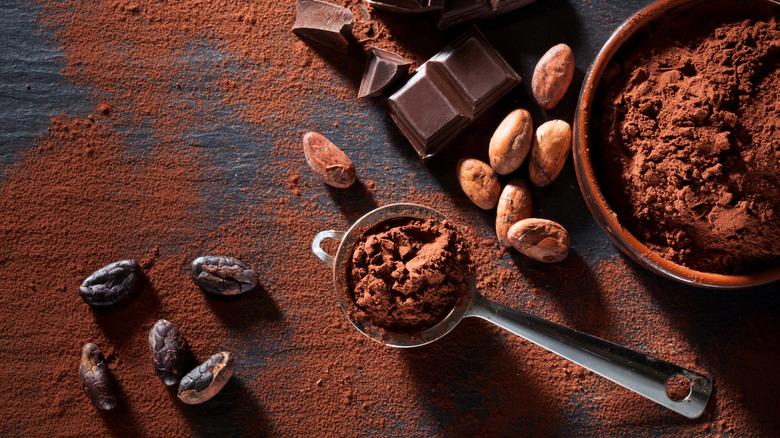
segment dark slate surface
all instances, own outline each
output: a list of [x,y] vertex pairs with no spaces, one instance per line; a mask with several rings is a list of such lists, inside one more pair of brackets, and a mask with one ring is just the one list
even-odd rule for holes
[[[519,106],[531,109],[534,121],[558,118],[572,121],[578,87],[574,86],[554,110],[543,113],[531,101],[530,80],[536,60],[552,45],[563,41],[574,49],[577,65],[574,84],[579,84],[596,53],[618,24],[649,1],[644,0],[598,1],[538,0],[531,5],[514,12],[480,23],[481,30],[524,79],[523,83],[477,125],[494,126],[508,108]],[[46,131],[50,117],[65,113],[76,116],[90,114],[94,109],[92,90],[81,90],[61,77],[63,51],[55,44],[48,44],[31,21],[36,15],[30,6],[20,6],[14,1],[0,2],[0,164],[6,165],[18,159],[20,151],[31,146],[34,139]],[[729,339],[734,330],[750,320],[766,323],[764,339],[738,345],[727,341],[719,351],[703,350],[714,355],[738,355],[766,348],[776,360],[778,343],[768,345],[764,340],[777,340],[780,329],[780,286],[772,285],[745,291],[719,292],[688,287],[656,277],[633,264],[633,275],[642,283],[653,284],[659,292],[647,305],[688,320],[686,333],[696,344],[706,344],[713,339]],[[361,118],[371,121],[373,130],[368,142],[395,144],[396,148],[387,152],[397,164],[388,171],[378,169],[377,186],[405,178],[418,188],[433,187],[454,194],[460,190],[452,177],[452,155],[474,154],[485,158],[486,153],[467,148],[459,152],[446,152],[426,166],[419,162],[411,149],[378,105],[363,105]],[[544,190],[534,190],[535,215],[556,220],[565,225],[575,237],[571,251],[596,259],[613,257],[619,253],[588,213],[578,188],[570,158],[559,180]],[[203,146],[231,144],[239,151],[240,158],[225,146],[216,152],[224,154],[229,174],[235,177],[215,176],[230,181],[220,201],[227,206],[240,204],[244,195],[240,190],[242,179],[256,178],[256,169],[240,164],[268,157],[269,152],[255,147],[263,139],[255,139],[250,148],[242,126],[218,125],[187,134]],[[354,101],[315,103],[312,112],[321,122],[323,134],[328,135],[327,128],[342,116],[341,129],[348,134],[366,135],[366,127],[349,123],[346,109],[354,105]],[[586,411],[569,415],[570,423],[562,425],[564,435],[577,435],[582,422],[592,421]],[[331,199],[324,200],[338,206],[357,201],[358,193],[344,195],[330,191]],[[201,421],[204,434],[224,432],[228,422]],[[248,391],[240,380],[232,380],[227,389],[240,396]],[[490,131],[468,133],[466,137],[484,145]],[[762,376],[767,385],[780,389],[780,378],[776,375]],[[658,436],[674,434],[676,424],[667,424],[658,429]],[[490,234],[491,213],[483,215],[486,236]],[[464,27],[444,31],[448,39],[454,38]],[[184,413],[199,417],[198,407]],[[682,314],[684,309],[697,309],[694,313]],[[435,430],[425,429],[420,433],[429,433]],[[257,407],[258,416],[265,415]],[[733,376],[737,382],[744,377]]]

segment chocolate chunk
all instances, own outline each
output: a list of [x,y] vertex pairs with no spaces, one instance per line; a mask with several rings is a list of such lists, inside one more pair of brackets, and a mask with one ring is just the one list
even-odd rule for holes
[[408,74],[411,63],[412,62],[394,53],[380,49],[375,47],[371,47],[368,61],[363,76],[358,96],[359,98],[379,96],[384,90],[402,77]]
[[387,110],[401,131],[411,143],[423,161],[430,159],[522,80],[490,44],[475,26],[471,29],[422,65],[407,83],[383,102]]
[[367,2],[375,8],[389,11],[405,13],[414,13],[431,11],[441,9],[445,6],[445,0],[367,0]]
[[447,5],[443,10],[435,11],[434,16],[437,26],[441,30],[462,23],[469,23],[495,16],[517,9],[533,2],[533,0],[447,0]]
[[337,5],[315,0],[298,0],[296,4],[296,19],[292,32],[343,53],[347,53],[349,43],[352,38],[352,30],[354,19],[352,12],[348,9]]

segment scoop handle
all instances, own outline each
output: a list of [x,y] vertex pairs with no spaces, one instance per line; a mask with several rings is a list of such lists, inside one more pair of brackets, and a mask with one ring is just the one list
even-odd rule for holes
[[315,255],[323,261],[328,267],[333,268],[335,259],[321,248],[322,241],[329,239],[338,241],[340,243],[346,234],[344,231],[330,230],[325,230],[318,233],[313,240],[311,248]]
[[[712,390],[712,383],[709,377],[575,330],[542,319],[488,300],[477,293],[466,316],[482,318],[532,342],[682,415],[692,419],[701,416],[707,404]],[[690,394],[681,401],[672,400],[667,394],[666,389],[667,381],[677,375],[682,375],[690,384]]]

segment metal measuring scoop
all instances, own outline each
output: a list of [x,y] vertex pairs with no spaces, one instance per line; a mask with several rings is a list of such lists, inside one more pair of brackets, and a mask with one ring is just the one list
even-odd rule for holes
[[[316,256],[332,268],[337,299],[348,320],[364,335],[388,346],[404,348],[425,345],[445,336],[465,317],[481,318],[524,338],[688,418],[697,418],[704,412],[712,390],[712,383],[709,377],[675,365],[488,300],[477,291],[475,278],[471,279],[469,292],[459,300],[441,322],[419,333],[399,333],[380,328],[363,319],[353,318],[355,306],[348,287],[347,276],[349,262],[354,244],[365,232],[385,221],[402,218],[442,221],[447,218],[435,209],[415,204],[399,203],[378,208],[361,217],[348,231],[325,230],[317,234],[312,242],[312,249]],[[680,375],[689,382],[690,389],[688,395],[681,400],[673,400],[667,394],[667,382]],[[320,246],[325,239],[340,241],[335,257],[328,254]]]

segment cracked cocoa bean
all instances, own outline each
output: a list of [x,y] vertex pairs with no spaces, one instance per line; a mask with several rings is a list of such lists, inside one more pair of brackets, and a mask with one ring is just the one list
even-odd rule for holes
[[178,397],[185,403],[190,404],[200,404],[212,398],[222,389],[233,374],[234,364],[234,360],[230,353],[224,351],[215,354],[209,359],[191,371],[183,377],[179,385]]
[[232,257],[202,256],[193,261],[191,267],[191,277],[194,283],[207,292],[220,295],[238,295],[255,289],[258,284],[258,274],[246,264]]
[[137,295],[140,290],[140,283],[141,269],[138,261],[131,259],[114,262],[99,269],[86,278],[78,290],[82,299],[87,303],[94,306],[111,306],[128,302]]
[[95,345],[91,343],[84,344],[82,352],[80,371],[80,379],[81,385],[87,395],[94,404],[103,410],[110,410],[116,406],[116,398],[114,392],[114,383],[109,372],[105,358],[101,350]]
[[160,377],[163,382],[166,386],[171,386],[177,384],[181,378],[184,356],[187,346],[185,338],[174,324],[164,319],[160,319],[152,328],[149,335],[149,342],[151,353],[152,363],[155,374]]

